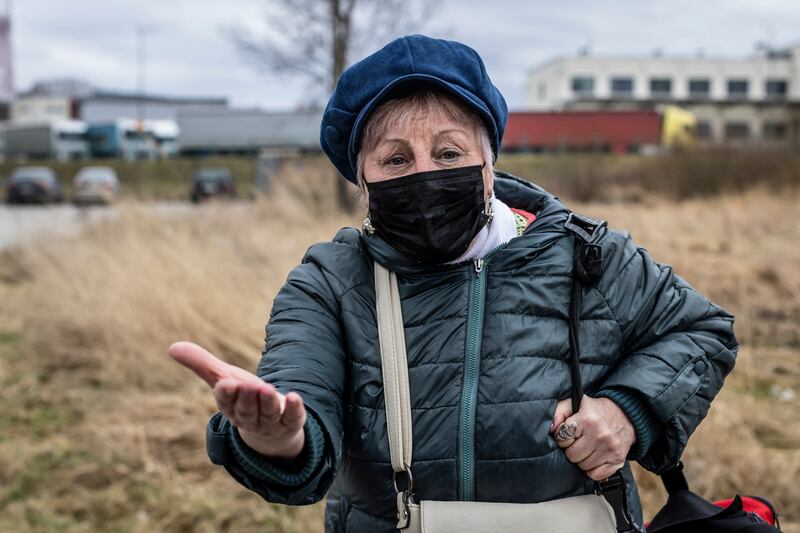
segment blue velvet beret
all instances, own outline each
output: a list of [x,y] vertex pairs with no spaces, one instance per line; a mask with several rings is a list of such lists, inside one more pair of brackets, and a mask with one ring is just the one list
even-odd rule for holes
[[499,150],[508,114],[507,105],[500,91],[492,84],[482,60],[475,50],[459,42],[435,39],[422,35],[410,35],[393,40],[381,49],[346,69],[341,76],[327,105],[321,121],[320,141],[323,149],[331,161],[346,179],[356,184],[356,164],[362,128],[371,111],[382,102],[420,87],[436,87],[453,94],[475,111],[486,124],[494,153]]

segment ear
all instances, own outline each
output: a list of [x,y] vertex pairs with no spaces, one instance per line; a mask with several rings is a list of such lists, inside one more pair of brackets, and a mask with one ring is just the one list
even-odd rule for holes
[[483,169],[484,195],[484,197],[490,197],[493,193],[494,179],[494,175],[493,166],[486,164]]
[[358,202],[361,207],[365,210],[369,208],[369,199],[368,190],[364,187],[359,187],[358,198]]

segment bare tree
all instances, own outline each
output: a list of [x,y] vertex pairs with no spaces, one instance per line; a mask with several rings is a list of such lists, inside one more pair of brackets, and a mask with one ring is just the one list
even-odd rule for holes
[[[353,57],[375,49],[395,36],[419,30],[432,15],[436,4],[431,0],[265,0],[265,31],[256,32],[241,24],[227,28],[226,33],[247,60],[257,68],[273,74],[300,77],[307,81],[312,103],[318,105],[334,88],[336,82]],[[345,180],[337,179],[339,205],[351,211],[355,205],[353,190]]]

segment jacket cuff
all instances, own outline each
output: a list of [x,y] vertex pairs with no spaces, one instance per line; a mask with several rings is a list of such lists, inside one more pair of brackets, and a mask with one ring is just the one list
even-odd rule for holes
[[638,460],[645,455],[650,447],[660,434],[662,425],[652,409],[642,397],[635,392],[618,389],[608,389],[597,392],[594,396],[608,398],[618,405],[628,418],[633,427],[636,434],[636,441],[629,451],[627,460]]
[[258,479],[288,487],[300,486],[309,480],[321,462],[324,448],[324,436],[318,422],[312,414],[307,412],[306,422],[304,426],[305,440],[303,450],[297,458],[290,460],[283,460],[276,458],[270,458],[252,449],[244,442],[235,426],[229,424],[228,435],[230,449],[238,464],[249,474]]

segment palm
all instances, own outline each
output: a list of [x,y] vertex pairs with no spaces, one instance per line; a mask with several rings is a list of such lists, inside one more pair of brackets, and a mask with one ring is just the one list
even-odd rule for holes
[[237,428],[244,441],[252,448],[266,455],[281,457],[296,457],[302,449],[304,438],[302,429],[305,423],[306,414],[302,399],[297,393],[291,392],[285,395],[277,391],[275,387],[250,372],[222,361],[198,345],[190,342],[177,342],[169,347],[169,353],[176,361],[190,369],[211,387],[219,409]]

